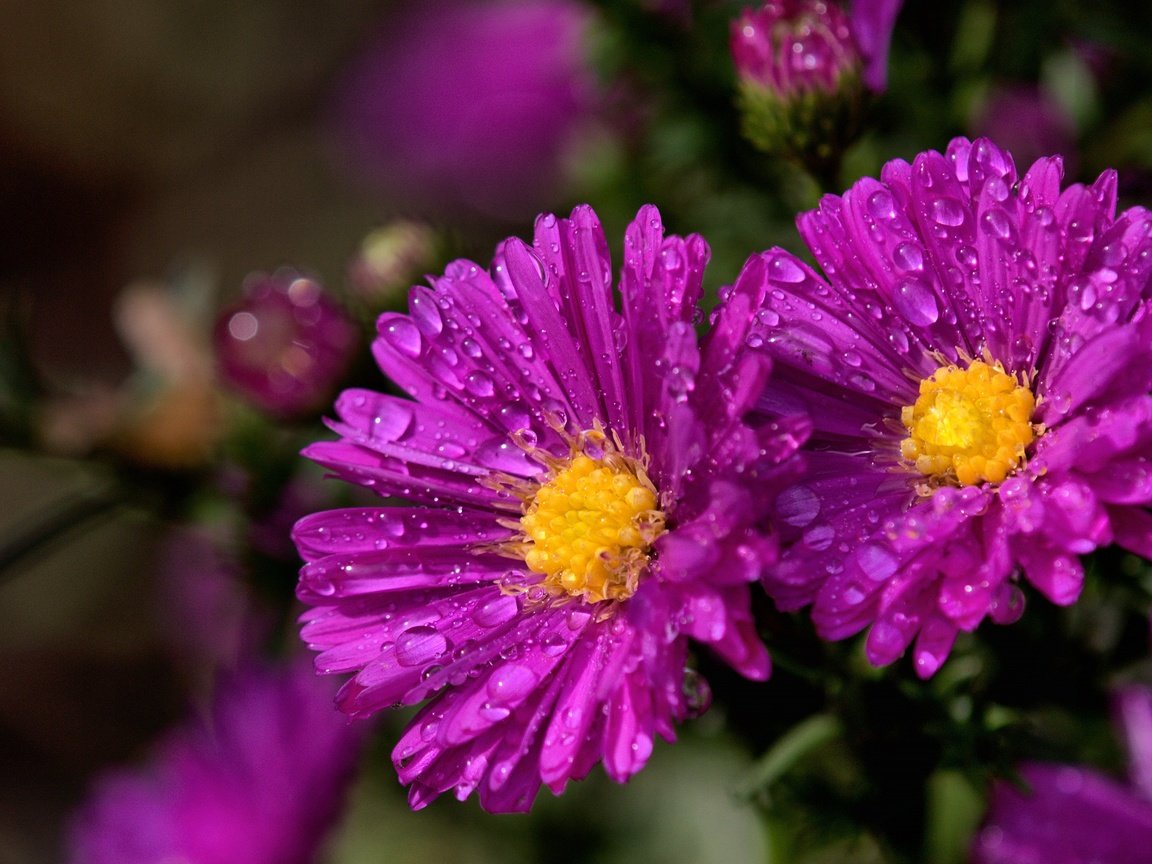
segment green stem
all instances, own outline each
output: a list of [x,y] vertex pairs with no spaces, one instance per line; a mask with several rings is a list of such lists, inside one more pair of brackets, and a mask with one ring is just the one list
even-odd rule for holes
[[64,505],[52,509],[45,515],[17,528],[15,535],[4,539],[0,544],[0,578],[10,577],[21,560],[37,552],[71,532],[80,528],[88,527],[93,520],[107,516],[124,501],[122,495],[112,492],[83,495],[71,499]]
[[807,754],[841,735],[841,726],[839,720],[831,715],[817,714],[799,723],[778,739],[774,745],[755,763],[745,778],[737,787],[736,794],[743,798],[751,798],[768,787],[786,773]]

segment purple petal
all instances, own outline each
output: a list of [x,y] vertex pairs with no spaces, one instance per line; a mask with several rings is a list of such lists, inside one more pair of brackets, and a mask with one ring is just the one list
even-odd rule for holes
[[864,80],[868,87],[876,92],[882,92],[886,89],[889,47],[896,18],[904,0],[852,0],[850,7],[850,17],[853,35],[865,63]]
[[985,825],[972,847],[973,864],[1079,864],[1090,861],[1106,864],[1128,864],[1146,859],[1152,840],[1152,807],[1113,781],[1086,769],[1072,766],[1031,764],[1024,767],[1020,773],[1030,788],[1024,792],[1003,783],[996,787]]

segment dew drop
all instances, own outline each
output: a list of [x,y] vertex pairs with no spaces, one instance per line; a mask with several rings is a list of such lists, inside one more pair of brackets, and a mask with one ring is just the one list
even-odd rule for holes
[[558,634],[550,634],[541,641],[541,649],[546,655],[555,657],[564,653],[567,649],[568,643],[563,637]]
[[998,202],[1004,202],[1007,198],[1009,194],[1009,189],[1007,184],[1000,176],[992,176],[986,182],[984,188],[985,193],[994,200]]
[[963,245],[958,248],[955,254],[958,263],[970,269],[976,269],[979,260],[976,249],[968,245]]
[[901,242],[893,252],[893,260],[897,267],[906,272],[918,271],[923,269],[923,251],[919,244],[912,242]]
[[954,198],[943,197],[933,201],[931,205],[931,214],[934,221],[940,225],[954,227],[963,224],[965,217],[964,206]]
[[939,317],[939,308],[936,300],[930,289],[922,282],[918,280],[906,280],[899,285],[893,300],[894,304],[899,312],[912,324],[920,326],[926,326],[935,323]]
[[805,278],[805,274],[799,265],[792,258],[781,255],[772,259],[769,265],[770,276],[774,281],[792,284],[803,282]]
[[862,571],[871,579],[877,582],[881,582],[892,576],[896,571],[898,562],[895,556],[886,548],[871,542],[860,547],[855,554],[856,562]]
[[890,192],[885,189],[881,189],[873,193],[869,198],[867,204],[867,208],[873,217],[880,220],[891,220],[896,217],[895,204],[894,200]]
[[506,704],[516,702],[524,698],[535,688],[539,681],[538,676],[530,669],[522,665],[508,664],[493,671],[487,682],[486,688],[489,696],[494,702]]
[[819,498],[808,486],[798,485],[790,488],[780,494],[777,500],[777,514],[779,519],[787,524],[799,527],[809,525],[819,514],[821,507],[821,502]]
[[780,317],[778,313],[771,309],[762,309],[756,316],[758,322],[765,326],[772,327],[778,325],[780,321]]
[[476,624],[484,628],[494,628],[514,617],[518,611],[518,603],[515,597],[502,594],[482,604],[472,613],[472,617]]
[[1000,208],[994,208],[983,214],[980,221],[982,230],[987,234],[1001,240],[1007,240],[1011,237],[1013,230],[1008,214]]
[[404,631],[396,641],[395,653],[397,662],[402,666],[411,667],[430,662],[443,655],[447,649],[447,642],[444,636],[435,628],[427,626],[417,626]]
[[443,329],[443,319],[433,299],[424,292],[414,292],[410,302],[412,318],[423,332],[430,336],[439,335]]
[[474,395],[480,397],[485,397],[492,396],[495,391],[494,381],[489,375],[476,369],[465,378],[465,386],[468,391]]
[[385,327],[384,332],[384,337],[387,342],[400,352],[410,357],[415,358],[420,356],[422,349],[422,338],[416,325],[408,317],[398,316],[391,319]]
[[835,531],[830,525],[822,524],[813,527],[804,532],[802,540],[805,546],[815,551],[822,551],[828,549],[835,538]]
[[687,711],[688,717],[697,717],[704,713],[710,707],[712,700],[712,692],[707,682],[695,669],[685,668],[682,686],[682,693]]

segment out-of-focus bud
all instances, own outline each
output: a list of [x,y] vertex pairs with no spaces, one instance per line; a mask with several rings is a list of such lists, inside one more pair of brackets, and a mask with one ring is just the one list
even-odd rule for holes
[[369,233],[362,242],[357,254],[349,264],[349,280],[357,296],[376,314],[382,307],[402,301],[413,279],[431,262],[436,250],[436,235],[430,227],[422,223],[406,220],[396,220]]
[[217,320],[214,337],[218,368],[221,379],[251,402],[275,416],[299,415],[325,404],[356,349],[357,329],[338,304],[329,297],[318,282],[286,270],[273,275],[255,274],[246,281],[244,299],[223,311]]
[[847,14],[836,4],[822,0],[771,0],[755,10],[746,10],[732,26],[731,48],[739,78],[739,97],[744,133],[760,150],[796,160],[818,177],[826,175],[858,133],[866,94],[863,79],[863,60],[855,42]]

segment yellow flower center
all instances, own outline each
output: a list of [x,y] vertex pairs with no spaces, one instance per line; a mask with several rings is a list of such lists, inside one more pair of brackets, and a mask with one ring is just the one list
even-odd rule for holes
[[975,359],[966,370],[951,365],[939,368],[931,377],[920,381],[919,396],[914,405],[903,408],[901,419],[909,434],[901,443],[901,455],[923,474],[957,482],[962,486],[1002,482],[1020,463],[1035,434],[1030,421],[1036,402],[1031,391],[1006,372],[999,361],[992,365]]
[[524,561],[531,570],[544,575],[544,587],[592,602],[627,599],[635,592],[641,572],[647,564],[650,545],[664,530],[664,514],[657,509],[657,494],[640,464],[608,448],[601,459],[577,452],[528,498],[520,524],[525,536]]

